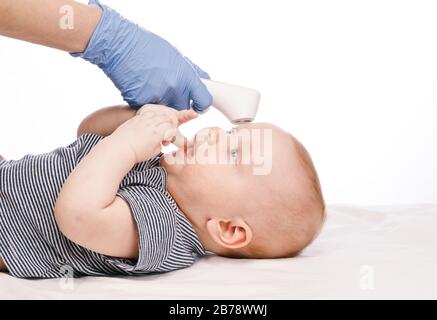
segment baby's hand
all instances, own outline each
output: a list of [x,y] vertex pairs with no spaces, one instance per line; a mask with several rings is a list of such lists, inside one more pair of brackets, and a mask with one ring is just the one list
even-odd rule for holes
[[145,105],[138,111],[134,117],[127,121],[114,131],[113,136],[120,138],[122,142],[128,144],[132,150],[135,156],[136,162],[146,161],[161,152],[162,146],[174,142],[179,133],[178,126],[197,117],[197,113],[191,110],[178,111],[168,107],[159,105]]

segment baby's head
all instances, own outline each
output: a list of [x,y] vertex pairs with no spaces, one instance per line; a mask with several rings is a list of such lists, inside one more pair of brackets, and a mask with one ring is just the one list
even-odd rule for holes
[[168,173],[168,189],[182,211],[191,222],[206,250],[224,256],[240,258],[278,258],[295,256],[316,237],[324,221],[324,202],[317,174],[309,154],[301,143],[290,134],[271,124],[259,123],[239,125],[228,133],[218,128],[207,128],[200,131],[195,136],[194,145],[164,156],[162,162]]

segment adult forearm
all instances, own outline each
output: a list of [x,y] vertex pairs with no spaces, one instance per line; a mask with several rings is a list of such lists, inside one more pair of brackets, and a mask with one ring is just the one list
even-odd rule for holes
[[100,19],[102,13],[100,8],[89,6],[70,0],[0,0],[0,34],[6,36],[71,52],[81,52],[85,50],[90,39]]

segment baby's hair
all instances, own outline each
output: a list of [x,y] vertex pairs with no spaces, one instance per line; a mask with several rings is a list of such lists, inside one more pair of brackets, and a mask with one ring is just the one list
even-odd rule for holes
[[314,164],[310,155],[306,148],[304,147],[300,141],[293,137],[295,143],[296,149],[299,155],[299,159],[302,165],[306,172],[311,183],[312,191],[311,195],[313,195],[314,199],[314,204],[318,206],[324,222],[326,215],[326,207],[323,195],[319,177],[315,168]]
[[290,145],[294,148],[300,168],[304,174],[302,175],[304,183],[301,186],[303,190],[308,190],[303,194],[293,195],[293,191],[284,193],[284,206],[288,208],[286,212],[282,215],[284,219],[280,225],[283,226],[282,232],[288,235],[289,247],[285,249],[283,253],[280,257],[284,258],[293,257],[297,255],[311,243],[312,243],[319,233],[324,223],[326,214],[325,209],[325,203],[319,178],[310,154],[300,141],[293,136],[289,134]]
[[298,158],[302,166],[306,172],[310,183],[311,190],[310,195],[312,199],[311,203],[315,206],[315,210],[319,212],[321,216],[321,222],[319,231],[314,236],[306,246],[308,246],[317,236],[323,226],[326,219],[326,206],[322,191],[320,180],[313,162],[312,158],[307,150],[300,141],[293,137],[292,138],[295,143],[296,149],[298,153],[299,157]]
[[[228,255],[238,258],[284,258],[296,256],[316,238],[320,231],[326,218],[325,203],[319,178],[311,157],[309,153],[299,140],[287,133],[287,138],[290,142],[289,146],[294,149],[299,170],[302,174],[302,190],[307,190],[296,194],[295,190],[290,189],[284,190],[276,190],[275,200],[265,201],[270,204],[266,207],[260,206],[260,210],[264,210],[272,213],[267,221],[261,228],[256,226],[254,241],[245,250],[238,252],[233,252]],[[279,256],[270,252],[269,247],[275,236],[283,237],[284,247]],[[292,170],[283,173],[283,179],[294,178],[287,176]],[[286,243],[290,244],[288,247]]]

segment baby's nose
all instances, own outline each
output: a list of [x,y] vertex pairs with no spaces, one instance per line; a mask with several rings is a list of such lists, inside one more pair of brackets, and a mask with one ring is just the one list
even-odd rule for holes
[[212,128],[210,128],[208,136],[208,144],[213,145],[217,143],[218,141],[219,134],[220,132],[220,128],[214,127]]

